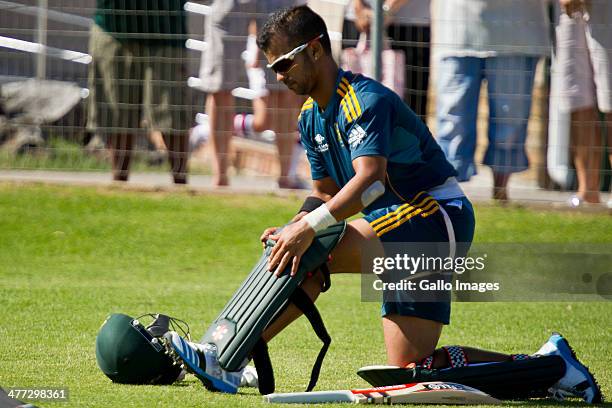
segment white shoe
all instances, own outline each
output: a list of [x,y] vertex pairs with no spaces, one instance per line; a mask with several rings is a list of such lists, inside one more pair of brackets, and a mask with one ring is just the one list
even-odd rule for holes
[[246,366],[243,371],[241,376],[240,387],[249,387],[258,388],[258,375],[255,367],[251,366]]
[[589,371],[589,369],[578,360],[567,340],[557,333],[554,333],[548,340],[535,354],[543,356],[553,355],[557,355],[563,358],[566,366],[566,373],[560,380],[549,389],[552,397],[556,399],[561,400],[568,396],[576,396],[581,398],[588,403],[598,403],[602,402],[602,396],[601,391],[594,377]]
[[174,331],[169,331],[164,336],[164,344],[168,353],[176,363],[180,364],[182,368],[192,373],[199,379],[200,379],[206,388],[213,391],[219,391],[234,394],[236,393],[241,381],[242,371],[233,372],[229,372],[220,367],[218,361],[215,346],[210,344],[201,344],[190,342],[184,339]]

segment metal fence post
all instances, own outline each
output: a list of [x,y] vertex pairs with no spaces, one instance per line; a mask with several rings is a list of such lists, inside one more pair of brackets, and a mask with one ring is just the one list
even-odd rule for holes
[[374,79],[380,81],[382,78],[381,57],[382,49],[383,31],[384,29],[382,8],[383,0],[373,0],[371,4],[373,12],[373,20],[371,26],[371,32],[370,32],[372,56],[373,60],[372,63],[373,70],[372,71]]
[[37,29],[36,41],[39,45],[39,52],[35,54],[36,62],[36,75],[37,79],[45,79],[46,75],[46,49],[45,51],[47,40],[47,24],[48,2],[47,0],[38,0]]

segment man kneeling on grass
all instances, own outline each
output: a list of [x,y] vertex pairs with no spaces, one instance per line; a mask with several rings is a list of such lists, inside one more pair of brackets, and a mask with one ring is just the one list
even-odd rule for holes
[[[459,248],[455,243],[472,243],[475,221],[472,206],[455,179],[456,172],[447,160],[426,126],[398,96],[374,80],[339,69],[332,57],[328,32],[323,19],[305,5],[278,11],[272,15],[259,33],[258,42],[278,80],[297,94],[309,96],[302,108],[299,120],[299,131],[311,168],[314,189],[292,222],[281,230],[275,227],[266,229],[261,237],[262,242],[276,241],[268,257],[267,269],[278,276],[288,268],[291,275],[296,274],[304,255],[317,233],[360,212],[363,217],[350,221],[342,238],[332,251],[327,267],[331,273],[360,273],[364,254],[384,256],[383,243],[446,243],[452,257],[466,256],[468,247]],[[459,369],[503,362],[501,372],[497,372],[498,384],[513,379],[525,389],[534,385],[534,370],[523,370],[521,374],[513,374],[517,366],[526,367],[524,360],[540,360],[552,355],[550,367],[538,372],[538,376],[554,378],[547,390],[557,397],[577,396],[590,403],[602,401],[601,393],[591,373],[576,357],[564,338],[555,333],[534,355],[511,355],[457,346],[436,348],[444,325],[450,322],[450,295],[433,302],[414,301],[388,293],[382,305],[382,321],[388,364],[399,367],[418,366],[430,369]],[[301,314],[292,303],[264,329],[262,339],[268,342]],[[326,279],[321,269],[316,269],[300,286],[312,301],[316,300]],[[190,347],[205,359],[207,355],[205,348],[176,340],[170,341],[172,347]],[[182,359],[189,370],[195,367],[188,354],[182,351]],[[453,381],[463,383],[460,376]],[[527,392],[516,396],[531,395]]]

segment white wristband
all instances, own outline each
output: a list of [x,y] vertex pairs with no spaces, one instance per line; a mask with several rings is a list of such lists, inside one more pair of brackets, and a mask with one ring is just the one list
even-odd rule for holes
[[337,221],[330,212],[326,204],[322,204],[322,205],[305,215],[302,219],[308,223],[311,228],[316,232],[318,232],[338,222]]

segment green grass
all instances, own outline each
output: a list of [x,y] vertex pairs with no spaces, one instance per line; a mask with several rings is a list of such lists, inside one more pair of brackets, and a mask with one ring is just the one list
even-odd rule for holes
[[[293,214],[300,201],[294,198],[196,195],[185,193],[135,193],[121,190],[8,184],[0,184],[0,385],[7,387],[69,387],[70,402],[39,405],[55,407],[139,407],[264,406],[259,395],[252,389],[241,390],[239,397],[208,393],[193,376],[173,386],[130,386],[113,384],[97,369],[93,345],[97,331],[108,312],[122,312],[134,315],[147,312],[162,312],[187,320],[198,339],[260,255],[259,233],[267,226],[281,224]],[[454,306],[451,325],[445,329],[440,344],[463,344],[509,352],[528,352],[536,350],[553,329],[562,332],[597,376],[605,394],[612,393],[611,303],[459,303]],[[357,367],[385,362],[378,303],[361,303],[358,276],[336,276],[330,291],[321,297],[318,304],[334,340],[320,377],[318,389],[339,389],[367,386],[355,373]],[[543,212],[513,208],[477,207],[477,242],[611,242],[612,220],[606,215]],[[275,339],[270,347],[279,391],[303,391],[320,344],[302,318]],[[534,405],[549,405],[543,400]]]
[[[56,170],[83,171],[110,171],[111,165],[109,153],[103,150],[88,151],[77,143],[58,137],[50,137],[44,147],[31,149],[21,154],[15,154],[5,149],[0,149],[0,169]],[[147,150],[134,150],[131,166],[132,171],[148,172],[168,169],[168,163],[165,157],[160,165],[149,163],[148,159],[153,157],[155,152]],[[195,173],[202,173],[202,169],[192,166]]]

